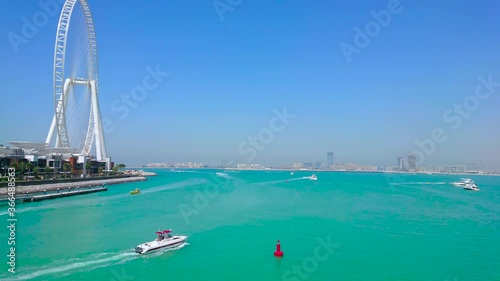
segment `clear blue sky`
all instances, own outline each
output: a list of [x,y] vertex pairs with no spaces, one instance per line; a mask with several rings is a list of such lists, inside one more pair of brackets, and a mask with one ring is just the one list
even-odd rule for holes
[[[108,151],[114,160],[132,165],[154,162],[192,161],[217,164],[223,159],[246,163],[250,154],[238,152],[238,145],[268,126],[275,109],[286,108],[295,118],[257,153],[252,162],[269,165],[290,164],[294,162],[326,161],[326,151],[334,151],[336,163],[352,162],[361,164],[394,165],[398,155],[405,155],[418,148],[414,140],[429,138],[434,128],[442,128],[447,137],[425,160],[425,164],[462,163],[469,161],[500,162],[500,85],[454,130],[457,113],[449,114],[455,121],[445,121],[442,114],[473,95],[480,75],[500,82],[500,20],[498,16],[500,5],[497,1],[415,1],[401,0],[397,14],[392,14],[390,22],[347,61],[340,47],[341,42],[354,46],[355,28],[363,29],[374,18],[370,12],[385,9],[391,1],[244,1],[220,18],[211,0],[141,1],[104,1],[88,0],[96,27],[99,57],[101,115],[113,123],[115,130],[106,134]],[[10,31],[20,35],[24,17],[31,21],[34,14],[42,10],[37,1],[0,0],[0,49],[2,96],[0,144],[13,140],[44,141],[53,115],[52,71],[54,42],[58,16],[50,17],[47,23],[15,53],[8,36]],[[171,74],[131,111],[123,121],[111,105],[143,82],[147,65]],[[243,151],[248,151],[252,146],[242,144]]]

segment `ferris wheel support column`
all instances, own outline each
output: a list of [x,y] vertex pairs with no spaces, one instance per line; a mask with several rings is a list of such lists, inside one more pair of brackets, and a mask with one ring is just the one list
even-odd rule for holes
[[50,127],[49,132],[46,139],[46,143],[50,145],[52,141],[53,136],[55,131],[56,125],[56,116],[55,113]]
[[99,106],[97,94],[97,89],[96,85],[95,80],[90,80],[91,97],[92,107],[95,127],[96,145],[96,155],[98,161],[105,161],[107,157],[104,135],[102,128],[102,124],[101,122]]
[[[56,142],[55,147],[60,147],[61,143],[60,142],[59,134],[59,130],[56,131],[57,122],[57,118],[58,114],[61,114],[61,110],[62,111],[64,115],[65,110],[66,100],[71,83],[71,79],[66,79],[64,83],[63,90],[60,97],[59,98],[57,103],[56,112],[54,115],[53,120],[50,127],[49,132],[46,139],[46,144],[50,144],[55,133],[56,133]],[[66,130],[65,127],[64,125],[64,130]]]

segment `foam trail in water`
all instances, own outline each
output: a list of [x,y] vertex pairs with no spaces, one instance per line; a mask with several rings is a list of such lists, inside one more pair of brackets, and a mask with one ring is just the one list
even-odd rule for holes
[[183,173],[189,173],[204,174],[210,174],[207,172],[194,171],[190,170],[179,170],[171,169],[170,172]]
[[163,186],[153,188],[144,190],[145,191],[141,191],[141,193],[150,193],[162,191],[167,190],[171,190],[183,188],[194,185],[202,184],[207,183],[207,180],[203,179],[191,179],[193,180],[188,180],[183,182],[172,184],[170,184]]
[[297,177],[299,178],[294,178],[278,180],[271,181],[259,182],[253,183],[251,184],[265,185],[270,184],[283,183],[289,181],[295,181],[300,180],[311,179],[308,177]]
[[[56,265],[48,268],[42,267],[44,269],[38,270],[35,268],[29,269],[30,273],[23,275],[18,273],[15,277],[8,280],[26,280],[35,278],[47,275],[56,274],[63,274],[73,270],[80,269],[84,269],[92,266],[105,264],[125,259],[129,260],[133,257],[137,258],[139,257],[136,253],[131,251],[119,253],[110,257],[101,258],[97,258],[94,256],[87,258],[87,260],[72,263],[64,265]],[[96,267],[91,268],[95,269]]]
[[[81,199],[81,200],[63,203],[46,204],[34,207],[29,207],[23,208],[18,206],[16,209],[16,213],[22,213],[32,211],[48,209],[60,208],[78,206],[84,205],[86,206],[93,205],[130,196],[128,192],[126,193],[113,195],[105,197],[94,198],[90,199]],[[149,189],[141,192],[144,193],[148,193],[157,192],[165,190],[170,190],[182,188],[189,186],[206,183],[207,181],[203,179],[193,179],[191,180],[187,180],[182,182],[178,182],[162,186]],[[9,211],[0,212],[0,216],[7,215]],[[7,209],[8,205],[4,208]]]
[[159,256],[165,253],[166,252],[178,250],[190,244],[186,242],[181,244],[180,245],[175,247],[169,248],[163,250],[159,250],[150,254],[143,255],[142,257],[147,258],[154,258]]
[[447,184],[444,182],[401,182],[397,183],[389,183],[392,185],[440,185]]

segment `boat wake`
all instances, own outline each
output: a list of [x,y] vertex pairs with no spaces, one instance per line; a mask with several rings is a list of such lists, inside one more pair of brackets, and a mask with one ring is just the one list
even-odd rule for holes
[[[25,208],[21,205],[17,205],[16,213],[22,213],[32,211],[40,211],[38,210],[61,208],[79,206],[93,206],[101,204],[113,200],[129,197],[130,195],[129,193],[123,194],[124,193],[108,196],[104,196],[96,198],[85,199],[75,200],[69,202],[63,203],[48,203],[32,207],[27,207]],[[143,193],[152,193],[166,190],[170,190],[184,188],[190,186],[202,184],[206,183],[207,181],[203,179],[191,179],[193,180],[188,180],[165,185],[148,189],[140,192]],[[0,211],[0,216],[7,215],[9,211]]]
[[[59,278],[76,272],[87,271],[117,263],[123,263],[132,259],[140,258],[137,254],[128,250],[127,252],[115,253],[103,253],[90,256],[84,259],[76,259],[64,260],[62,265],[57,261],[49,265],[40,267],[26,268],[19,269],[16,273],[15,277],[8,279],[11,280],[27,280],[49,275],[58,275],[51,278],[44,277],[44,280]],[[22,273],[26,271],[26,275]]]
[[190,186],[203,184],[207,183],[207,180],[203,179],[191,179],[193,180],[189,180],[178,183],[165,185],[148,189],[142,190],[141,192],[142,194],[149,193],[159,192],[161,191],[178,189],[183,188]]
[[166,252],[175,251],[181,249],[190,244],[187,242],[185,242],[177,246],[160,250],[158,250],[154,252],[149,254],[141,255],[135,254],[142,258],[152,258],[157,257],[165,253]]
[[443,185],[447,183],[445,182],[400,182],[396,183],[389,183],[392,185]]
[[[44,280],[55,279],[79,272],[83,272],[93,270],[104,267],[123,263],[140,258],[154,258],[159,256],[166,252],[178,250],[190,244],[186,242],[178,246],[159,251],[146,255],[139,255],[131,250],[124,251],[119,253],[101,253],[92,255],[82,259],[77,258],[73,259],[67,259],[56,261],[48,265],[37,267],[25,267],[17,271],[15,277],[8,279],[12,281],[28,280],[36,278],[40,278]],[[0,279],[2,279],[1,274]]]

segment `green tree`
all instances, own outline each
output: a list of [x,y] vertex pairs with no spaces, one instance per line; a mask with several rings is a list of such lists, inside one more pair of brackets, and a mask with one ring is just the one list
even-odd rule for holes
[[37,166],[33,168],[33,173],[35,177],[36,178],[37,178],[39,174],[39,167]]
[[118,165],[114,165],[116,166],[113,166],[112,171],[116,173],[117,172],[119,168]]
[[67,172],[71,170],[71,165],[68,163],[64,163],[63,165],[63,169],[65,172],[64,176],[66,179],[66,176]]
[[24,165],[26,165],[26,169],[28,170],[28,176],[32,175],[31,174],[31,170],[32,170],[34,166],[31,162],[28,162]]
[[98,173],[101,177],[102,176],[104,168],[103,170],[103,167],[99,166],[101,167],[98,167]]
[[15,169],[17,172],[18,168],[18,163],[16,162],[11,162],[10,165],[10,167]]
[[121,170],[125,169],[126,165],[122,163],[120,164],[118,164],[118,168]]
[[90,162],[86,162],[85,164],[85,168],[87,172],[88,175],[90,175],[90,173],[92,165]]
[[24,173],[26,169],[26,163],[24,162],[19,162],[18,164],[18,168],[20,176],[20,178],[23,178],[24,177]]
[[47,167],[44,167],[44,172],[46,176],[50,173],[51,169],[49,166],[45,166]]

